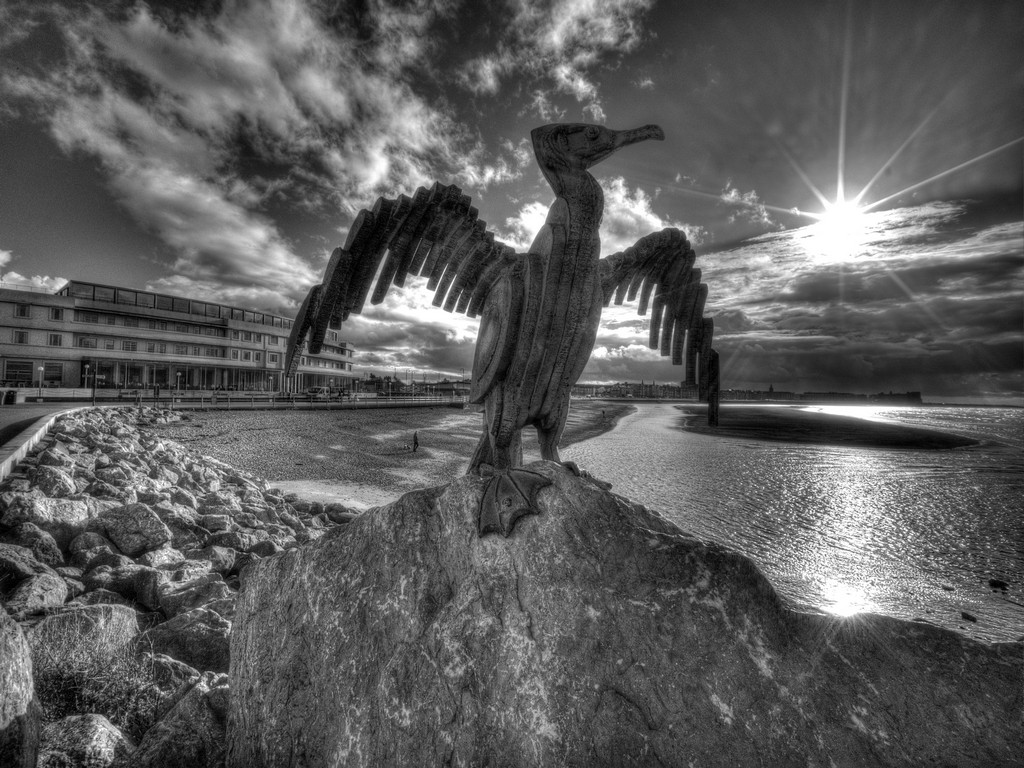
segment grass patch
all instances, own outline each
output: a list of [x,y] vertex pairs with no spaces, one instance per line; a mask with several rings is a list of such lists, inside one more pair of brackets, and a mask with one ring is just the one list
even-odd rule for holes
[[68,628],[58,636],[52,632],[32,644],[33,675],[37,699],[41,707],[44,722],[54,722],[71,715],[100,714],[137,741],[156,720],[158,709],[163,697],[155,678],[153,660],[139,652],[138,643],[134,639],[115,647],[99,647],[82,639],[92,627],[87,617],[81,617],[81,626]]

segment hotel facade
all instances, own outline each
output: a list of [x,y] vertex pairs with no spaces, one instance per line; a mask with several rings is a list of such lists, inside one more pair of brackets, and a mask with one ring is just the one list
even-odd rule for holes
[[268,391],[302,392],[313,386],[350,391],[355,381],[352,366],[353,350],[334,329],[329,330],[321,354],[302,356],[295,376],[284,377],[284,360],[292,319],[222,304],[121,287],[72,280],[54,294],[15,286],[0,286],[0,387],[130,389]]

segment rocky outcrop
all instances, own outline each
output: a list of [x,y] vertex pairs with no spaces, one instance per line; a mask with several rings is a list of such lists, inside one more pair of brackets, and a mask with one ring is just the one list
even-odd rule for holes
[[5,612],[0,611],[0,765],[15,768],[35,768],[39,742],[40,716],[39,708],[35,700],[30,649],[21,629]]
[[540,514],[520,520],[511,538],[477,536],[477,514],[483,481],[469,476],[442,488],[413,492],[304,547],[258,563],[245,572],[231,640],[231,716],[228,732],[228,767],[485,765],[496,766],[826,766],[1019,765],[1024,669],[1021,644],[985,645],[937,627],[869,615],[846,618],[792,613],[749,560],[686,536],[661,517],[544,461],[530,467],[554,480],[538,494]]

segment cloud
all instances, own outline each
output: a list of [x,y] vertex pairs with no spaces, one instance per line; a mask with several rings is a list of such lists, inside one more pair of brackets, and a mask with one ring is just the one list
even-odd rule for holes
[[[460,73],[460,82],[473,93],[494,95],[500,91],[502,81],[529,77],[545,79],[555,92],[570,95],[583,105],[583,112],[594,121],[603,122],[605,118],[598,87],[589,73],[605,60],[633,51],[644,40],[639,20],[653,6],[653,0],[555,0],[551,2],[536,0],[520,0],[516,5],[493,52],[473,59],[466,63]],[[548,98],[535,91],[534,106],[540,116],[547,121],[553,113]]]
[[[44,73],[20,72],[4,78],[4,92],[38,107],[62,149],[96,156],[104,169],[111,192],[137,222],[158,236],[174,252],[173,278],[162,282],[196,295],[230,297],[277,297],[264,307],[291,312],[309,285],[317,280],[322,254],[302,255],[285,232],[304,214],[315,218],[369,206],[378,195],[394,196],[435,178],[451,178],[478,191],[519,178],[528,158],[526,145],[507,142],[492,155],[482,141],[454,121],[444,107],[415,94],[408,78],[421,70],[430,47],[428,27],[450,9],[451,3],[375,3],[370,14],[327,18],[302,0],[226,3],[206,16],[176,16],[139,4],[117,18],[86,7],[59,12],[67,54],[67,66]],[[269,215],[272,207],[291,209],[284,218]]]
[[8,271],[0,276],[0,283],[5,283],[17,287],[27,287],[47,293],[54,293],[66,284],[69,281],[65,278],[57,276],[45,276],[41,275],[27,276],[14,271]]
[[629,248],[641,237],[668,227],[674,227],[684,231],[693,246],[701,245],[709,235],[703,227],[661,216],[653,210],[651,196],[639,187],[631,189],[623,177],[599,178],[604,194],[605,207],[600,232],[603,254],[608,255]]
[[772,219],[765,204],[760,199],[757,192],[753,190],[742,192],[732,185],[732,179],[726,181],[725,187],[719,195],[719,199],[724,203],[734,208],[734,212],[729,217],[729,222],[735,222],[740,220],[774,229],[781,228],[779,224]]

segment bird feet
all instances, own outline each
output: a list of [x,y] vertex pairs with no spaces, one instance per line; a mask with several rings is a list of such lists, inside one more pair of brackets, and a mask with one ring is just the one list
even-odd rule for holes
[[560,463],[574,473],[578,477],[588,480],[603,490],[607,490],[611,488],[612,484],[598,479],[585,470],[581,470],[575,462],[571,461],[561,461]]
[[479,518],[479,533],[481,537],[491,532],[500,532],[505,538],[509,536],[517,520],[524,515],[538,514],[539,510],[535,507],[536,495],[540,489],[552,484],[551,480],[538,473],[521,469],[510,469],[495,472],[487,482],[480,505]]

